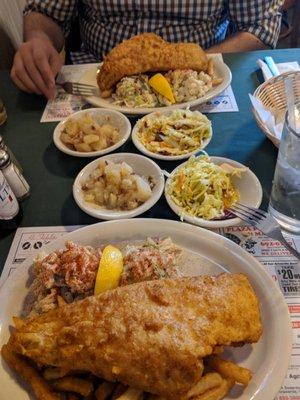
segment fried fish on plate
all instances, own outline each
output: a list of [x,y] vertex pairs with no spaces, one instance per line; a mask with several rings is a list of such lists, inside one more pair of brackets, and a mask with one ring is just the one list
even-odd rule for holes
[[109,97],[113,88],[123,77],[146,72],[166,71],[180,69],[191,69],[197,71],[206,71],[208,67],[208,57],[201,47],[195,43],[170,43],[153,33],[145,33],[134,37],[124,41],[111,50],[109,54],[105,57],[104,61],[97,75],[97,81],[100,91],[102,97]]
[[40,365],[55,366],[68,370],[77,370],[88,371],[109,381],[117,381],[136,388],[173,399],[178,399],[196,384],[203,371],[203,357],[213,353],[215,346],[257,342],[261,336],[262,330],[258,300],[246,276],[239,274],[223,274],[216,277],[205,276],[144,282],[126,286],[64,306],[41,315],[18,323],[8,345],[16,354],[22,354]]

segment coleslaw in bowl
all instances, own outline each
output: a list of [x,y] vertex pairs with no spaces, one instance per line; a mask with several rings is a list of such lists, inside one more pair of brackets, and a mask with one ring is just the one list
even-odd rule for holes
[[142,152],[150,157],[165,160],[178,160],[187,158],[205,148],[212,138],[212,130],[211,121],[204,115],[198,111],[177,109],[168,111],[158,111],[145,116],[139,120],[133,128],[132,139],[136,147]]
[[233,217],[229,214],[231,206],[238,201],[246,205],[254,207],[259,207],[262,199],[262,189],[259,180],[251,170],[238,162],[228,159],[220,157],[209,157],[206,153],[198,157],[192,157],[186,162],[178,166],[170,175],[165,186],[165,194],[167,202],[174,212],[178,214],[182,220],[201,226],[212,228],[218,228],[236,225],[240,222],[239,218]]

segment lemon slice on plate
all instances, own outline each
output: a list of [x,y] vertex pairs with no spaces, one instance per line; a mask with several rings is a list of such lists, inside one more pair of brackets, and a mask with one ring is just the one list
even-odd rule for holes
[[112,245],[109,245],[104,248],[100,261],[95,283],[94,294],[96,295],[108,290],[118,287],[120,278],[123,271],[123,257],[121,251]]
[[169,100],[172,104],[175,103],[175,99],[170,85],[168,81],[161,73],[158,73],[154,75],[149,79],[148,84],[156,91],[163,96]]

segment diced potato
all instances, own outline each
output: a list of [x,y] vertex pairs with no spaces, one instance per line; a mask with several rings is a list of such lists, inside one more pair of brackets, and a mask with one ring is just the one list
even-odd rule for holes
[[60,139],[61,139],[63,143],[68,144],[73,144],[73,138],[69,135],[66,133],[61,133]]
[[95,189],[98,191],[96,192],[101,191],[105,189],[105,183],[102,179],[95,182]]
[[133,172],[133,171],[132,167],[124,162],[122,162],[121,165],[121,173],[122,177],[126,177],[132,174]]
[[116,168],[113,168],[109,166],[108,165],[105,169],[105,173],[107,178],[107,181],[109,184],[120,185],[121,181],[121,177],[120,170]]
[[77,151],[85,152],[89,152],[93,150],[91,148],[88,144],[84,143],[77,143],[79,144],[74,144],[75,147]]
[[129,190],[132,189],[133,185],[132,182],[133,181],[127,178],[126,178],[122,180],[121,184],[121,188],[125,190]]
[[73,119],[70,119],[66,121],[65,125],[65,129],[67,134],[72,137],[76,136],[76,135],[78,131],[78,124],[77,120]]
[[99,141],[101,145],[102,149],[107,148],[108,146],[108,142],[106,137],[104,136],[100,136],[99,139]]
[[90,144],[98,141],[99,139],[98,135],[92,134],[88,134],[83,137],[83,142],[87,144]]
[[114,129],[111,135],[111,140],[114,144],[115,143],[119,140],[120,136],[119,132],[117,131],[119,130]]
[[[100,161],[97,168],[90,174],[90,176],[82,186],[85,197],[86,200],[109,209],[130,210],[135,208],[148,199],[152,194],[152,193],[149,183],[139,176],[133,173],[132,168],[125,163],[117,163],[108,160],[104,161]],[[122,177],[122,171],[126,175]]]
[[112,127],[112,126],[108,124],[105,124],[100,127],[101,134],[107,136],[105,135],[109,136],[111,135],[114,129],[114,127]]
[[111,146],[119,140],[119,132],[117,128],[109,124],[99,125],[90,113],[86,113],[80,118],[70,118],[65,124],[63,133],[61,135],[61,140],[72,149],[79,151],[99,151]]
[[101,141],[99,141],[99,140],[95,142],[90,144],[91,148],[95,151],[98,151],[103,149]]
[[92,194],[85,194],[84,196],[84,200],[88,202],[94,202],[95,200],[95,196]]
[[81,121],[81,125],[86,125],[95,123],[94,122],[94,120],[91,114],[89,113],[85,113],[82,118]]
[[132,201],[128,201],[127,206],[129,210],[137,208],[138,204],[139,203],[135,200],[130,200]]
[[106,166],[107,164],[105,160],[101,160],[98,165],[98,169],[100,172],[101,177],[103,174],[104,176]]
[[112,209],[116,208],[117,202],[117,198],[116,194],[112,193],[110,193],[108,204],[108,208]]
[[104,193],[101,189],[101,191],[97,191],[97,193],[95,195],[95,199],[98,204],[101,205],[104,203]]
[[151,197],[152,192],[150,187],[148,183],[143,179],[141,177],[136,175],[135,178],[137,190],[136,196],[138,200],[143,201],[143,202],[147,200]]

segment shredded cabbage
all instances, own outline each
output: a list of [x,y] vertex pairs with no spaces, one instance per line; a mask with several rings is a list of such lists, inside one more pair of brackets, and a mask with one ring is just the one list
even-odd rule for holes
[[228,164],[220,165],[216,165],[210,160],[209,156],[205,154],[198,157],[193,156],[180,168],[170,177],[167,189],[167,192],[175,203],[182,209],[181,219],[186,214],[209,220],[222,218],[225,214],[225,210],[230,208],[233,204],[239,200],[239,192],[234,186],[231,179],[233,175],[239,177],[241,173],[244,169],[232,167],[228,169]]
[[158,113],[153,117],[146,116],[139,121],[137,125],[138,129],[137,134],[138,138],[145,148],[152,152],[167,155],[180,155],[189,153],[201,148],[203,140],[211,136],[211,122],[207,117],[198,111],[182,110],[175,110],[168,115]]

